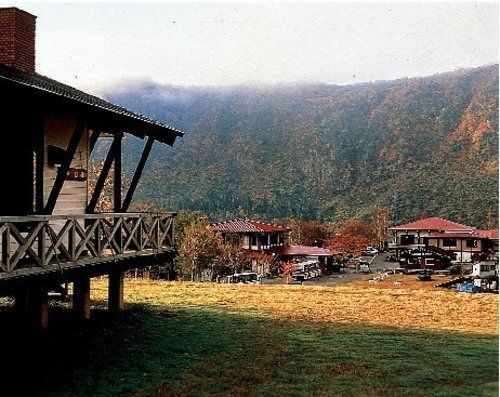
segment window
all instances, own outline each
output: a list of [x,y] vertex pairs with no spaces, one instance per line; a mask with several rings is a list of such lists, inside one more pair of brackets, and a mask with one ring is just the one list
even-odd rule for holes
[[455,239],[448,238],[444,238],[443,241],[443,246],[446,247],[456,247],[457,245],[457,240]]
[[253,246],[257,246],[258,236],[252,235],[251,238],[251,245]]
[[407,245],[414,244],[415,236],[413,235],[404,235],[402,236],[401,237],[401,245]]
[[477,246],[477,240],[473,239],[467,239],[466,242],[466,247],[471,248],[476,248]]

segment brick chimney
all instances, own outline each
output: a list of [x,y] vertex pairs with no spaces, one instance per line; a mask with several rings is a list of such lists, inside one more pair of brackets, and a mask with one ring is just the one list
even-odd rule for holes
[[0,63],[7,65],[28,73],[35,73],[35,38],[36,18],[37,17],[15,7],[0,8]]

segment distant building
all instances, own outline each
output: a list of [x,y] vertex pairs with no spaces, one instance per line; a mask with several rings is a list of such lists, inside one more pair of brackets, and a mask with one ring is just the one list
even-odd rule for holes
[[476,258],[489,257],[493,257],[498,256],[498,230],[480,230],[473,227],[461,224],[437,217],[431,217],[389,228],[393,235],[393,241],[390,247],[396,250],[398,256],[401,251],[429,248],[432,247],[454,254],[455,257],[454,262],[470,262]]
[[278,226],[262,222],[246,220],[247,219],[237,219],[229,221],[211,224],[212,231],[220,233],[225,242],[237,240],[242,248],[249,251],[264,251],[271,248],[285,245],[285,233],[290,232],[289,228],[282,226]]
[[328,274],[334,271],[340,271],[340,265],[335,262],[335,258],[340,256],[342,254],[323,248],[314,246],[295,245],[291,246],[287,246],[275,247],[269,250],[270,253],[276,255],[277,259],[284,261],[313,260],[319,263],[321,268],[322,274]]
[[247,256],[252,264],[252,270],[259,273],[266,273],[267,266],[262,262],[267,262],[297,260],[313,260],[318,261],[324,271],[333,270],[333,260],[336,253],[323,248],[312,246],[293,246],[287,245],[286,240],[287,233],[292,229],[286,227],[257,221],[253,221],[245,219],[237,219],[229,221],[211,224],[211,227],[214,232],[220,233],[225,242],[233,241],[238,243],[242,249],[247,250]]

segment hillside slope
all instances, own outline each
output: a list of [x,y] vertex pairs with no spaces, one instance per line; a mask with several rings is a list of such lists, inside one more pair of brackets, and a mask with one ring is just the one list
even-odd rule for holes
[[[391,205],[394,221],[411,219],[426,213],[476,225],[484,224],[488,211],[498,214],[498,65],[419,78],[343,86],[304,84],[289,86],[210,88],[182,88],[148,82],[136,83],[106,91],[106,97],[125,106],[171,124],[189,133],[171,149],[154,151],[137,197],[153,196],[155,205],[171,209],[201,209],[219,217],[248,216],[265,219],[290,218],[338,220],[367,214],[375,204]],[[143,143],[128,141],[129,159],[137,155]]]

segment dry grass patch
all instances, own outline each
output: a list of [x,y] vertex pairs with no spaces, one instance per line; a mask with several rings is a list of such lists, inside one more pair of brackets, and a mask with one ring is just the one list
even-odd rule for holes
[[[434,288],[416,289],[408,287],[395,287],[392,281],[384,286],[367,286],[366,282],[345,286],[331,287],[288,285],[235,285],[204,283],[174,282],[157,281],[138,279],[127,279],[125,283],[125,299],[127,303],[142,303],[180,307],[217,308],[224,311],[233,312],[242,310],[283,319],[325,323],[334,323],[431,330],[437,330],[498,335],[498,296],[490,294],[469,294],[439,290]],[[101,301],[107,297],[107,279],[95,279],[92,286],[93,299]]]

